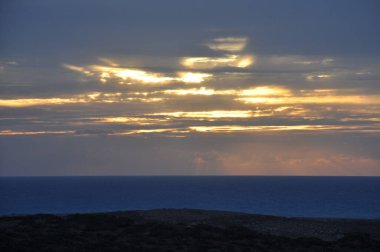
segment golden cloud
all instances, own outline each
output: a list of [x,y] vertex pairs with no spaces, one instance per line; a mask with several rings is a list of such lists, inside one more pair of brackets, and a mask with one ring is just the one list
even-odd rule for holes
[[231,67],[246,68],[252,65],[254,62],[253,56],[249,55],[242,55],[244,56],[238,55],[233,54],[231,55],[226,55],[222,57],[187,57],[182,59],[181,62],[182,65],[188,68],[197,69],[208,69],[226,67]]
[[249,110],[215,110],[211,111],[193,111],[189,112],[179,111],[175,112],[159,113],[154,113],[150,115],[157,116],[163,116],[179,118],[247,118],[252,117],[253,113]]
[[90,76],[96,78],[102,83],[106,83],[112,80],[116,80],[120,84],[134,84],[138,83],[143,84],[166,84],[172,82],[197,83],[203,82],[207,79],[212,77],[213,75],[208,73],[192,72],[179,72],[173,76],[169,76],[164,74],[147,71],[140,69],[112,66],[92,65],[84,67],[77,66],[66,64],[62,65],[67,69],[78,72],[82,73],[86,76]]
[[73,95],[69,97],[58,97],[46,98],[30,98],[8,99],[0,99],[0,107],[21,107],[40,106],[57,105],[89,103],[120,103],[134,101],[145,103],[158,102],[165,100],[165,98],[155,97],[124,97],[122,93],[118,92],[114,93],[110,93],[92,92],[93,93],[88,93]]
[[82,98],[32,98],[28,99],[1,99],[0,102],[0,107],[26,107],[30,106],[47,105],[59,105],[66,104],[79,103],[83,103],[87,102],[87,100]]
[[88,119],[97,121],[95,122],[106,123],[116,123],[134,125],[156,125],[160,124],[160,125],[164,124],[169,121],[167,119],[157,118],[138,117],[124,116],[126,117],[120,116],[118,117],[113,117],[93,118],[86,118]]

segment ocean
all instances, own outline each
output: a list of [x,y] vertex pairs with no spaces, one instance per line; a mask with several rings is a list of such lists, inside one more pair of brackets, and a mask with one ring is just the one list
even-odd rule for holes
[[288,177],[244,176],[117,176],[113,177],[0,177],[0,215],[47,213],[66,214],[64,213],[105,212],[124,210],[140,210],[166,208],[185,208],[232,211],[271,215],[294,217],[361,218],[369,219],[380,218],[380,177]]

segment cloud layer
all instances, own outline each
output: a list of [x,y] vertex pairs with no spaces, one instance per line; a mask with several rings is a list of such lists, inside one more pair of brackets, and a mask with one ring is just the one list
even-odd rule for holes
[[[2,3],[1,31],[5,35],[0,41],[0,137],[3,147],[0,175],[140,174],[309,175],[380,175],[379,155],[375,155],[380,133],[379,17],[374,11],[378,6],[377,1],[312,1],[307,4],[299,0],[280,2],[215,1],[184,3],[168,0],[157,2],[114,1],[108,4],[101,1],[66,1],[61,3],[38,0],[33,3],[22,1]],[[49,148],[60,153],[43,161],[44,152],[50,153]],[[68,147],[87,154],[84,160],[73,151],[64,152]],[[58,168],[48,172],[48,163],[58,163]],[[328,143],[322,143],[316,138],[324,138]],[[41,148],[33,148],[40,140]],[[157,146],[165,146],[156,154]],[[20,151],[15,147],[24,144]]]

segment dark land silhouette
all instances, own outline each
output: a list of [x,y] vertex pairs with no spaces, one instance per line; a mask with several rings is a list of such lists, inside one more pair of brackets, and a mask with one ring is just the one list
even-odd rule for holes
[[163,209],[159,210],[59,215],[44,214],[21,216],[6,216],[0,217],[0,251],[214,251],[351,251],[380,251],[380,220],[325,219],[307,218],[289,218],[229,212],[183,209]]

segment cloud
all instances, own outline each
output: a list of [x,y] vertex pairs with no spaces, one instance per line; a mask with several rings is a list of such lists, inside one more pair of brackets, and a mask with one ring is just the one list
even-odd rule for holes
[[309,81],[313,81],[324,80],[332,78],[334,76],[331,74],[324,74],[318,73],[320,74],[310,74],[306,76],[306,79]]
[[262,87],[250,90],[243,90],[240,95],[245,97],[234,98],[235,100],[250,104],[313,104],[376,104],[380,104],[380,96],[376,94],[372,95],[368,94],[367,95],[357,94],[351,90],[351,94],[345,94],[346,90],[330,89],[301,90],[295,93],[289,90],[278,88],[270,88]]
[[30,99],[1,99],[0,102],[0,107],[20,107],[37,106],[56,105],[68,104],[77,103],[82,103],[86,102],[86,100],[81,98],[32,98]]
[[[380,102],[379,47],[378,18],[374,1],[347,0],[344,5],[334,1],[297,1],[293,4],[279,2],[274,5],[269,1],[218,1],[218,5],[207,1],[178,2],[173,0],[163,2],[147,1],[115,1],[111,4],[95,0],[91,4],[72,1],[38,1],[37,5],[12,0],[3,4],[3,37],[0,53],[0,107],[1,115],[0,136],[2,140],[0,171],[5,174],[49,174],[54,175],[103,174],[233,174],[234,162],[237,174],[314,174],[356,174],[377,174],[379,123]],[[328,146],[317,141],[313,136],[324,139]],[[284,136],[288,136],[292,139],[281,145]],[[243,145],[242,140],[257,144]],[[356,150],[349,153],[346,145]],[[302,148],[296,144],[304,141]],[[366,167],[362,173],[359,166]]]
[[212,74],[196,72],[177,72],[175,76],[169,76],[159,73],[150,72],[140,69],[120,67],[96,65],[92,65],[84,67],[77,66],[66,64],[62,65],[67,69],[81,73],[88,77],[92,77],[98,80],[102,83],[106,83],[108,82],[115,81],[119,84],[125,84],[129,85],[134,84],[166,84],[172,82],[197,83],[203,82],[208,78],[212,77]]
[[[119,117],[114,117],[94,118],[86,118],[89,120],[95,120],[96,122],[103,123],[115,123],[135,125],[163,125],[169,121],[170,120],[168,120],[164,118],[145,117],[141,116],[135,117],[129,116],[117,116]],[[162,115],[164,114],[151,114],[154,116],[158,115]]]
[[244,37],[223,37],[221,38],[216,38],[205,44],[206,46],[212,50],[220,51],[233,52],[239,52],[243,50],[246,46],[248,42],[248,38]]
[[245,118],[252,117],[252,111],[247,110],[229,111],[224,111],[216,110],[214,111],[203,111],[181,112],[176,112],[158,113],[154,113],[151,115],[156,116],[161,116],[179,118],[232,118]]
[[250,66],[254,63],[253,56],[247,55],[240,56],[238,55],[224,55],[226,56],[218,57],[189,57],[183,58],[182,62],[181,63],[182,65],[188,68],[195,69],[209,69],[216,68],[229,67],[246,68]]
[[20,131],[6,130],[2,130],[0,133],[1,136],[9,136],[28,135],[53,135],[60,134],[58,135],[67,134],[72,134],[75,132],[73,131]]
[[181,81],[187,83],[199,83],[203,82],[208,78],[212,77],[212,74],[204,73],[183,72],[182,72],[180,74],[180,78],[179,76],[178,81]]
[[164,100],[164,98],[156,97],[141,97],[129,96],[128,93],[123,93],[119,92],[113,93],[91,92],[93,93],[84,93],[61,97],[37,98],[31,98],[9,99],[0,99],[0,107],[6,107],[15,108],[20,107],[43,106],[55,106],[73,104],[88,104],[101,103],[105,104],[116,103],[122,103],[137,102],[144,103],[159,102]]
[[170,89],[162,91],[162,93],[166,94],[175,95],[179,95],[183,96],[190,95],[204,95],[208,96],[213,95],[217,92],[213,89],[211,89],[204,87],[200,87],[200,88],[182,89]]

